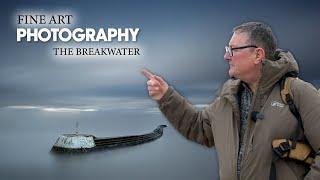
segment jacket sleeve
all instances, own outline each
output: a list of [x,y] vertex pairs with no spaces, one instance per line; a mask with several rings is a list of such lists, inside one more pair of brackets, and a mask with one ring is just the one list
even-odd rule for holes
[[305,175],[305,180],[320,180],[320,153],[319,155],[320,147],[320,95],[318,91],[309,83],[305,82],[301,80],[298,80],[294,82],[292,89],[294,100],[303,121],[304,133],[307,139],[315,152],[318,153],[315,158],[315,164],[311,165],[310,170],[306,176]]
[[210,116],[209,112],[210,106],[203,110],[202,111],[198,110],[192,105],[184,98],[180,95],[170,86],[168,90],[165,94],[158,102],[160,109],[165,116],[179,132],[187,138],[200,144],[210,147],[214,145],[213,132],[212,124],[210,120]]

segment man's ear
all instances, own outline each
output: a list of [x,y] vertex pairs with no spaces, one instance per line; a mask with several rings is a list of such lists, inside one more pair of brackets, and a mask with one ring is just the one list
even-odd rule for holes
[[258,64],[262,62],[266,57],[265,56],[265,52],[263,48],[257,48],[255,49],[256,53],[256,57],[255,64]]

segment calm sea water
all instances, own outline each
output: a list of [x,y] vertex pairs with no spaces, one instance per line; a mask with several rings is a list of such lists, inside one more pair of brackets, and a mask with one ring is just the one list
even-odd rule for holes
[[[58,106],[49,105],[43,106],[29,105],[4,107],[0,108],[0,173],[1,179],[75,179],[80,180],[85,179],[132,180],[211,180],[218,179],[217,159],[214,148],[207,148],[187,140],[178,133],[158,111],[155,104],[147,100],[137,100],[119,101],[115,100],[108,104],[72,106]],[[92,134],[98,137],[108,137],[148,133],[161,124],[167,124],[162,137],[149,143],[135,146],[94,152],[83,154],[56,154],[50,153],[50,149],[60,134],[75,132],[77,120],[80,133]]]

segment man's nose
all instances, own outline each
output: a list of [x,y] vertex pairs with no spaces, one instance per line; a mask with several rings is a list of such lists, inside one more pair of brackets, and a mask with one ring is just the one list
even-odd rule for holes
[[231,57],[229,53],[227,52],[225,52],[224,57],[224,58],[226,61],[230,61],[231,59]]

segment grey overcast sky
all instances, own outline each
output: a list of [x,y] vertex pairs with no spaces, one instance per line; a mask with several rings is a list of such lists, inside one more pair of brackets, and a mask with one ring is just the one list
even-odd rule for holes
[[[213,94],[216,88],[227,79],[227,65],[223,59],[224,47],[228,42],[233,27],[247,21],[261,21],[271,25],[278,39],[279,47],[291,51],[295,56],[299,64],[301,72],[300,77],[313,83],[318,89],[320,84],[319,60],[320,20],[319,1],[200,1],[157,1],[153,0],[123,1],[51,1],[14,1],[2,2],[1,9],[2,24],[1,28],[0,93],[1,105],[48,103],[53,99],[63,99],[67,97],[123,97],[132,96],[147,97],[145,79],[140,73],[141,68],[145,67],[164,77],[171,84],[186,95],[201,94],[205,95]],[[84,28],[133,27],[141,28],[138,40],[134,45],[140,46],[143,55],[136,59],[119,60],[110,58],[97,61],[89,59],[76,61],[58,60],[51,55],[50,49],[58,43],[38,43],[16,42],[16,13],[22,10],[27,10],[48,12],[71,11],[77,20],[75,26]],[[111,46],[107,43],[99,43],[99,46]],[[120,41],[118,45],[127,45]]]

